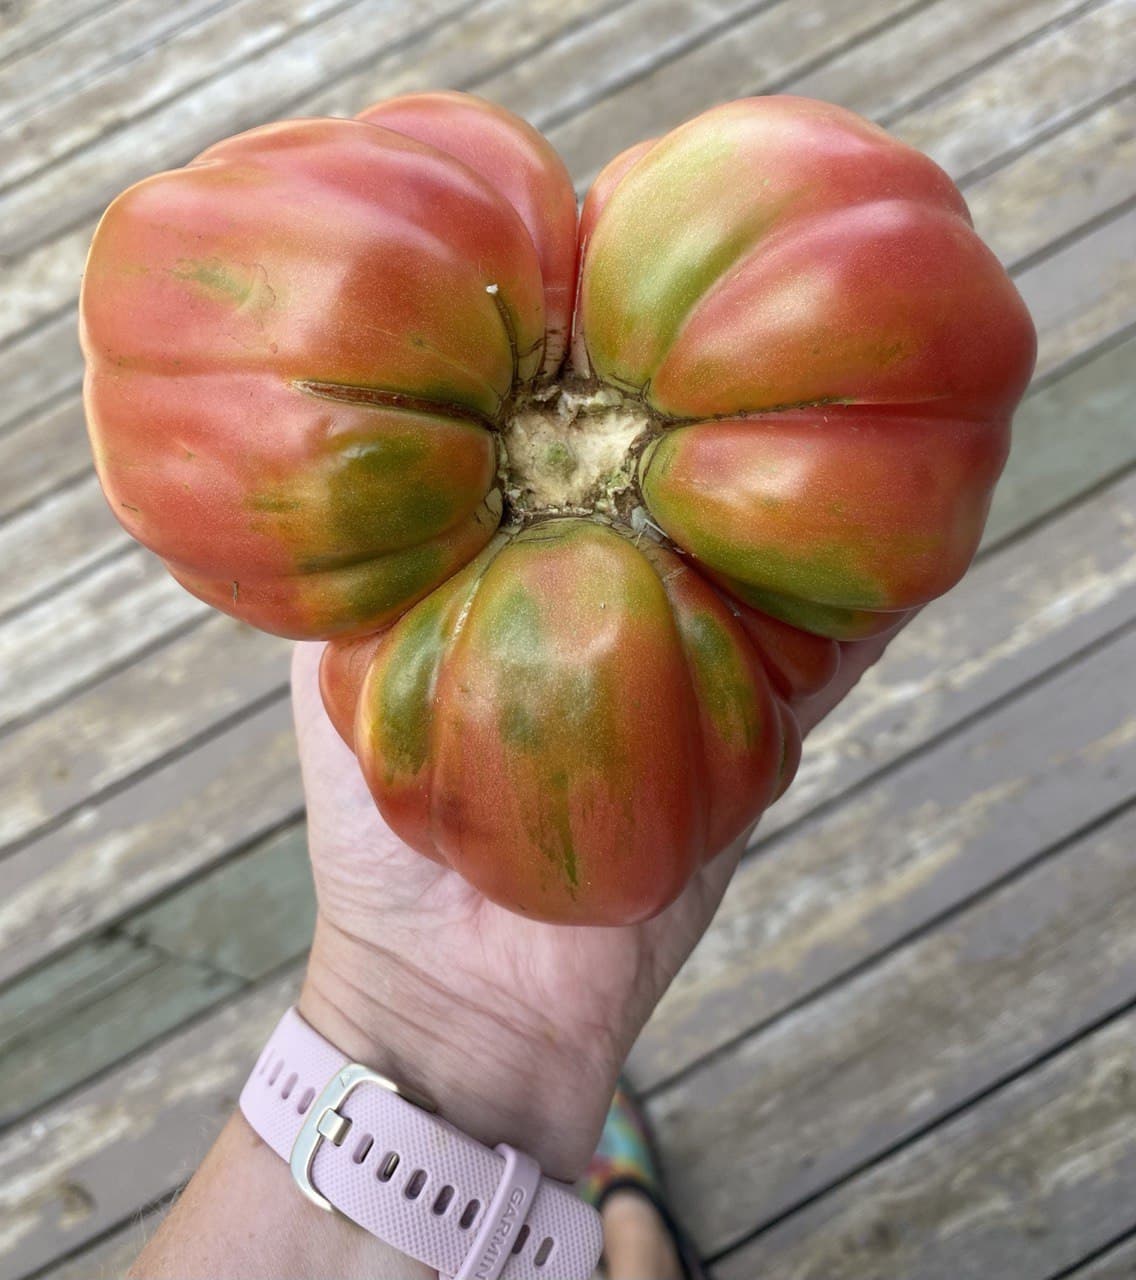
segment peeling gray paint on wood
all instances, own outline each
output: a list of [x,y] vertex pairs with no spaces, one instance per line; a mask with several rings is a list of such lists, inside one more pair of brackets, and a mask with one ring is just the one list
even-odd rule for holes
[[297,995],[299,974],[284,976],[252,991],[167,1040],[158,1050],[122,1067],[0,1139],[0,1255],[6,1274],[30,1271],[100,1235],[139,1209],[171,1192],[186,1181],[235,1106],[242,1085],[275,1022]]
[[[715,1254],[793,1209],[1020,1070],[1052,1047],[1075,1037],[1133,998],[1136,983],[1136,808],[923,936],[724,1052],[712,1062],[652,1100],[651,1109],[676,1203],[698,1207],[690,1225],[703,1251]],[[794,943],[773,941],[766,954],[765,973],[782,959],[784,981],[793,982]],[[840,916],[839,885],[833,885],[828,915]],[[917,849],[927,836],[918,828],[910,834]],[[924,1276],[917,1266],[895,1275]],[[777,923],[779,902],[772,901],[769,913]]]
[[1130,1227],[1136,1195],[1136,1072],[1133,1067],[1136,1014],[1117,1019],[920,1140],[716,1264],[714,1280],[880,1280],[885,1277],[916,1277],[920,1280],[1029,1280],[1056,1274]]
[[204,733],[215,732],[219,722],[243,712],[269,695],[286,695],[292,646],[289,642],[262,634],[235,619],[211,613],[199,627],[43,714],[0,739],[0,847],[27,838],[49,822],[85,803],[166,753]]
[[8,856],[3,863],[6,894],[0,905],[0,983],[83,935],[96,929],[272,829],[301,806],[302,798],[290,708],[286,702],[276,703],[150,774],[144,783],[80,810],[61,827]]
[[[1136,1280],[1136,1239],[1130,1238],[1110,1249],[1096,1259],[1070,1273],[1068,1280]],[[1136,1233],[1136,1223],[1132,1229]]]
[[314,926],[315,904],[303,822],[262,841],[175,893],[68,951],[0,993],[0,1078],[6,1080],[0,1127],[56,1098],[60,1093],[142,1049],[189,1018],[218,1005],[241,988],[306,955]]

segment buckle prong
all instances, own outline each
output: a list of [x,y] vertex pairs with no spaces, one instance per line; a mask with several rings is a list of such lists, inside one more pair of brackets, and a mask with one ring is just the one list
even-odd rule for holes
[[430,1100],[404,1088],[362,1064],[349,1063],[337,1072],[311,1104],[292,1148],[289,1162],[293,1178],[302,1193],[315,1205],[329,1212],[335,1208],[314,1186],[311,1179],[312,1163],[321,1144],[325,1139],[340,1147],[352,1124],[351,1119],[340,1114],[339,1109],[356,1088],[364,1084],[374,1084],[431,1113],[437,1109]]

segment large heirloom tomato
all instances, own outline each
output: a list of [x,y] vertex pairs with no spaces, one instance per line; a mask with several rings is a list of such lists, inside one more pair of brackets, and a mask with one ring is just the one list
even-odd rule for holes
[[963,199],[937,165],[842,108],[775,96],[729,103],[616,158],[595,181],[578,219],[570,176],[545,140],[519,118],[474,97],[442,93],[399,97],[350,120],[289,121],[244,133],[124,192],[103,216],[89,258],[81,305],[88,419],[99,475],[116,516],[200,598],[273,633],[331,640],[323,665],[324,700],[393,830],[506,906],[547,920],[618,924],[651,916],[674,898],[693,871],[752,823],[790,780],[800,748],[793,708],[832,678],[841,641],[881,632],[952,585],[972,559],[1034,354],[1034,329],[1013,284],[973,231]]

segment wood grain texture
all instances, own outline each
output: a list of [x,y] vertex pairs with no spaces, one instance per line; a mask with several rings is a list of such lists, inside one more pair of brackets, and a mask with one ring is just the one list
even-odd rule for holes
[[176,893],[126,918],[115,932],[142,946],[156,947],[162,954],[213,968],[247,982],[259,981],[281,966],[306,954],[315,924],[315,899],[308,856],[306,824],[298,821],[259,842]]
[[167,641],[182,628],[206,616],[206,608],[176,584],[159,561],[141,548],[130,548],[99,567],[85,571],[72,587],[23,608],[12,625],[0,624],[0,730],[136,656],[155,640]]
[[[0,343],[0,385],[6,390],[0,408],[0,431],[7,430],[61,395],[78,392],[82,381],[82,359],[78,342],[76,313],[74,309],[83,260],[81,257],[65,302],[66,310],[55,310],[24,333]],[[5,268],[6,273],[17,270],[15,265]]]
[[39,1273],[36,1280],[121,1280],[129,1267],[156,1230],[164,1215],[163,1210],[154,1210],[144,1214],[132,1215],[126,1225],[112,1230],[90,1247],[83,1249],[75,1255]]
[[967,78],[958,91],[935,97],[925,105],[902,113],[889,123],[904,140],[931,155],[952,174],[962,178],[982,171],[1008,152],[1025,147],[1041,135],[1131,80],[1133,68],[1127,35],[1136,16],[1134,0],[1104,0],[1098,4],[1082,5],[1064,21]]
[[0,582],[0,617],[34,599],[51,594],[64,580],[79,578],[83,570],[106,558],[109,553],[129,545],[129,537],[113,517],[93,472],[78,483],[54,493],[0,526],[0,562],[6,567]]
[[91,460],[81,399],[70,396],[17,427],[0,435],[0,523],[66,484],[76,481],[91,470]]
[[730,1255],[714,1268],[715,1280],[872,1280],[899,1276],[930,1280],[1035,1280],[1060,1272],[1130,1226],[1136,1194],[1136,1077],[1132,1060],[1136,1015],[1128,1013],[1082,1039],[1038,1069],[1015,1080],[889,1159]]
[[56,1098],[60,1094],[140,1050],[194,1016],[216,1006],[241,989],[306,954],[314,925],[315,905],[303,823],[276,833],[181,889],[57,957],[0,994],[0,1068],[6,1087],[0,1110],[0,1129]]
[[[175,1031],[181,1024],[235,993],[244,983],[208,965],[166,957],[157,949],[125,938],[111,938],[40,972],[34,981],[0,995],[0,1017],[6,1030],[0,1044],[0,1072],[5,1082],[5,1095],[0,1106],[0,1130],[18,1123],[31,1112],[161,1036]],[[26,1007],[12,1010],[16,1002]]]
[[245,714],[271,696],[286,696],[291,644],[222,615],[214,615],[144,660],[133,664],[0,738],[0,848],[23,840],[158,759],[200,737],[215,733],[219,724]]
[[[795,6],[791,22],[785,26],[774,13],[760,15],[601,101],[548,133],[582,186],[589,183],[608,156],[644,137],[655,135],[719,101],[760,92],[798,92],[806,82],[811,95],[840,102],[871,116],[878,115],[872,89],[887,53],[875,63],[876,38],[888,39],[877,27],[898,8],[839,6],[822,13],[834,24],[845,24],[842,39],[830,39],[828,22],[814,22],[809,6]],[[887,117],[887,128],[910,141],[909,132],[918,132],[926,149],[948,145],[951,116],[975,116],[973,152],[994,155],[1001,153],[999,115],[993,111],[984,119],[978,106],[984,73],[959,74],[1005,46],[999,22],[986,22],[983,0],[966,0],[955,7],[942,3],[927,11],[932,22],[945,21],[949,7],[955,10],[954,22],[971,24],[973,34],[962,46],[963,62],[949,64],[944,93],[925,107]],[[904,100],[919,101],[941,86],[939,62],[917,56],[903,59]],[[1030,118],[1051,121],[1055,102],[1059,112],[1068,111],[1067,99],[1083,97],[1078,85],[1060,81],[1047,85]],[[1033,25],[1076,13],[1084,6],[1069,0],[1053,0],[1030,7]],[[1131,72],[1122,49],[1097,50],[1105,65],[1097,74],[1121,84]],[[1017,80],[1007,77],[998,90],[1014,101],[1018,116],[1028,116],[1031,108],[1016,101]],[[858,73],[842,59],[859,41],[864,50]],[[1021,127],[1003,139],[1008,145],[1022,145]],[[963,177],[970,165],[965,168],[946,166],[953,176]],[[1049,47],[1033,60],[1043,69]],[[870,20],[861,28],[860,14]]]
[[233,0],[180,0],[176,8],[160,0],[127,0],[98,11],[87,22],[62,29],[54,39],[0,67],[0,127],[11,128],[13,123],[41,111],[50,102],[74,96],[94,79],[116,67],[135,64],[152,46],[185,37],[186,30],[215,10],[223,8]]
[[[370,102],[403,91],[452,86],[478,89],[481,78],[537,49],[555,49],[562,32],[572,32],[610,5],[613,0],[533,0],[525,5],[524,22],[516,21],[516,0],[489,0],[463,9],[455,21],[431,26],[408,49],[400,46],[384,54],[381,42],[386,30],[381,24],[359,23],[351,62],[338,65],[325,83],[293,102],[278,96],[262,120],[277,114],[352,114]],[[13,338],[27,325],[59,313],[74,302],[95,222],[94,215],[32,250],[8,256],[8,287],[0,297],[0,338]],[[138,143],[154,157],[153,166],[181,164],[190,156],[179,149],[176,135],[172,150],[161,159],[143,136]],[[118,84],[120,115],[128,116],[133,91],[129,81]],[[187,112],[209,112],[210,104],[208,94],[182,105]],[[216,118],[211,142],[229,130],[226,115]],[[145,134],[145,116],[135,124]]]
[[1136,1227],[1131,1236],[1115,1246],[1104,1251],[1101,1255],[1085,1265],[1077,1268],[1069,1273],[1068,1280],[1136,1280]]
[[[902,936],[1126,796],[1124,779],[1099,773],[1093,743],[1112,731],[1090,720],[1081,727],[1081,751],[1058,768],[1044,752],[1065,750],[1060,722],[1038,731],[1031,718],[1074,715],[1083,705],[1081,683],[1095,681],[1099,663],[1078,666],[968,725],[969,719],[1136,615],[1136,525],[1130,513],[1136,478],[1110,498],[1114,522],[1110,531],[1087,516],[1103,501],[1051,523],[1031,539],[984,563],[965,588],[970,609],[931,608],[897,640],[887,658],[809,741],[798,781],[759,829],[756,849],[743,863],[709,932],[663,1000],[634,1050],[632,1061],[640,1085],[653,1086],[771,1017]],[[1115,701],[1116,685],[1095,690],[1095,711],[1109,718],[1104,702]],[[1077,793],[1066,811],[1050,811],[1049,801],[1067,788]],[[997,610],[988,591],[1003,584]],[[1103,586],[1098,622],[1092,597]],[[1113,545],[1120,559],[1109,569]]]
[[4,859],[5,897],[0,904],[0,983],[86,934],[109,923],[298,814],[302,799],[289,704],[277,702],[201,745],[169,761],[135,785],[80,809],[62,825]]
[[[228,134],[273,116],[273,102],[282,102],[324,79],[336,62],[353,54],[345,36],[370,28],[375,45],[395,43],[462,9],[461,0],[430,0],[412,8],[393,0],[235,0],[186,32],[174,43],[154,47],[139,63],[115,67],[88,86],[20,122],[10,131],[12,145],[0,167],[0,221],[16,251],[50,237],[113,198],[107,182],[129,183],[142,175],[156,152],[129,159],[125,144],[142,140],[184,160],[204,145],[201,132],[229,116],[233,125],[221,131]],[[18,211],[59,192],[70,176],[76,183],[70,197],[38,234]],[[179,142],[168,129],[173,118],[192,128]],[[251,100],[246,106],[234,90],[241,81]]]
[[1047,138],[1011,162],[967,186],[966,197],[977,231],[1011,269],[1095,218],[1133,198],[1136,193],[1136,93],[1129,92]]
[[233,1108],[243,1082],[277,1019],[297,994],[299,973],[288,973],[234,999],[231,1003],[173,1036],[152,1053],[127,1064],[80,1091],[58,1107],[0,1138],[0,1274],[14,1276],[41,1266],[91,1240],[172,1191],[187,1179]]
[[[691,1207],[691,1227],[705,1253],[717,1253],[797,1207],[1029,1064],[1053,1045],[1070,1040],[1134,997],[1136,987],[1136,809],[898,950],[730,1048],[654,1099],[650,1106],[676,1203]],[[992,848],[991,832],[971,834],[983,796],[973,791],[945,832],[912,820],[900,805],[887,808],[877,839],[886,846],[896,840],[891,828],[906,825],[908,857],[903,865],[890,856],[844,846],[844,857],[858,859],[860,869],[831,884],[827,907],[814,907],[812,921],[799,903],[817,890],[808,868],[796,886],[797,909],[775,898],[765,907],[770,929],[801,924],[797,937],[768,945],[756,981],[793,983],[796,956],[819,947],[821,931],[835,946],[858,925],[864,930],[920,875],[937,878],[940,902],[958,894],[952,883],[969,879],[967,859],[988,855],[1004,869],[1011,859]],[[1018,855],[1025,858],[1069,829],[1038,814],[1038,801],[1025,798],[1016,807],[989,805],[994,821],[1028,827],[1035,842]],[[861,876],[872,863],[878,868],[875,912],[862,910]],[[996,774],[990,789],[1014,785]],[[1037,698],[1040,716],[1054,707]],[[921,809],[932,807],[921,788]]]
[[1136,395],[1136,336],[1107,349],[1027,400],[1015,418],[1010,459],[997,488],[984,536],[984,547],[994,545],[1132,464],[1136,457],[1136,433],[1132,429],[1131,406]]
[[44,43],[73,25],[89,20],[90,16],[122,0],[53,0],[49,5],[40,0],[1,0],[0,12],[0,63],[5,63]]

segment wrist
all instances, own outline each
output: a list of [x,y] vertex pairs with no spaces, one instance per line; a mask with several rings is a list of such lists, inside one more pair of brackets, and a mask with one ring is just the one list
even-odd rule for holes
[[516,996],[488,985],[482,993],[456,995],[441,981],[367,940],[349,935],[321,918],[297,1009],[307,1022],[346,1055],[431,1099],[445,1120],[489,1147],[504,1141],[534,1157],[548,1176],[571,1183],[582,1173],[596,1145],[615,1082],[620,1060],[601,1043],[583,1046],[563,1036],[553,1013],[535,1030],[530,1016],[516,1017]]

